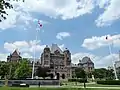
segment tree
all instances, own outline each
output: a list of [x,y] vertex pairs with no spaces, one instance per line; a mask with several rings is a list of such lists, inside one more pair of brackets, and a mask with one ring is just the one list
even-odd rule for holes
[[48,73],[50,72],[49,68],[45,67],[38,67],[36,73],[37,76],[39,77],[43,77],[45,79],[46,76],[47,78],[50,74]]
[[9,64],[8,64],[5,62],[0,62],[0,74],[1,78],[3,78],[9,74]]
[[77,68],[76,67],[75,72],[77,78],[82,78],[84,81],[84,87],[86,87],[85,80],[86,82],[86,75],[85,71],[81,68]]
[[99,68],[101,69],[95,69],[93,73],[95,77],[95,78],[104,79],[113,79],[114,78],[114,74],[112,69],[110,70],[108,70],[104,68]]
[[14,79],[15,77],[15,72],[18,67],[19,69],[19,63],[18,62],[14,63],[12,62],[7,63],[9,64],[9,79]]
[[29,65],[28,60],[24,59],[22,59],[19,64],[19,66],[16,70],[15,73],[15,77],[18,79],[23,78],[27,78],[29,75],[30,77],[30,75],[32,71],[32,69]]
[[112,80],[114,79],[114,70],[112,69],[106,71],[106,76],[107,78],[105,79]]
[[[0,13],[1,19],[0,17],[0,22],[5,19],[6,19],[6,15],[8,15],[6,11],[4,10],[7,9],[12,9],[14,7],[7,1],[11,1],[10,0],[6,1],[8,0],[0,0]],[[15,1],[21,1],[19,0],[12,0]],[[23,1],[24,3],[24,0]]]
[[81,68],[76,68],[75,71],[76,77],[79,78],[84,78],[86,75],[83,69]]

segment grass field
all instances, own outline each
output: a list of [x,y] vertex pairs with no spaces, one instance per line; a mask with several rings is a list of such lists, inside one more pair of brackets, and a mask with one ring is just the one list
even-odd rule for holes
[[120,87],[120,85],[106,85],[94,84],[89,84],[85,86],[90,87]]
[[61,87],[57,88],[49,88],[45,87],[39,88],[23,88],[9,87],[0,87],[0,90],[119,90],[117,89],[109,89],[105,88],[107,89],[99,88],[85,88],[87,89],[81,88],[59,88]]
[[[89,87],[120,87],[120,85],[104,85],[93,83],[95,84],[91,83],[86,83],[86,86]],[[75,86],[83,87],[83,83],[77,83],[77,85],[74,83],[76,82],[71,82],[67,83],[67,86]]]

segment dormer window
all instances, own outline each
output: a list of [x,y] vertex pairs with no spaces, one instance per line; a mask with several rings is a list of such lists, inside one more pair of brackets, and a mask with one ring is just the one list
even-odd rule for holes
[[53,53],[58,54],[59,54],[61,53],[57,50]]

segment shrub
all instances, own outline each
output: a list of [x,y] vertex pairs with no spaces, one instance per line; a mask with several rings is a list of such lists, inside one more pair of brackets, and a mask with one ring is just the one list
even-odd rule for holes
[[[69,82],[78,82],[83,83],[84,81],[84,79],[68,79]],[[85,79],[85,82],[87,82],[87,79]]]
[[120,80],[100,80],[102,81],[97,81],[97,84],[110,85],[120,85]]

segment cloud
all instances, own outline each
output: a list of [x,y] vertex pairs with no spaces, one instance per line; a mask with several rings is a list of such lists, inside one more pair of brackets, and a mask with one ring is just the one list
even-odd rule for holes
[[[89,38],[85,39],[82,45],[82,47],[86,48],[90,50],[98,49],[99,48],[107,46],[110,44],[111,44],[115,47],[120,47],[120,34],[116,35],[112,35],[114,36],[108,35],[102,36],[100,37],[94,36],[91,38]],[[108,36],[108,40],[106,40],[106,36]]]
[[27,41],[29,42],[25,41],[17,41],[13,42],[9,43],[11,42],[6,42],[4,43],[4,47],[8,52],[12,52],[16,49],[17,49],[22,52],[33,52],[35,48],[36,52],[42,52],[43,48],[44,50],[45,45],[40,45],[40,43],[39,45],[40,41],[36,41],[34,40],[32,41]]
[[72,63],[77,64],[78,64],[79,60],[83,60],[81,59],[86,56],[90,57],[93,62],[94,62],[95,68],[104,68],[102,67],[107,68],[108,66],[112,66],[114,64],[112,63],[119,60],[119,58],[118,54],[114,54],[106,56],[98,56],[90,53],[86,53],[80,52],[78,53],[72,54]]
[[[104,3],[99,6],[102,8],[104,8],[104,12],[100,15],[96,21],[95,21],[97,26],[102,27],[103,26],[110,25],[116,20],[120,19],[120,0],[101,0],[103,1],[100,1]],[[107,6],[104,5],[107,4]]]
[[56,37],[57,39],[62,40],[62,39],[70,36],[70,33],[68,32],[61,32],[57,34]]
[[100,7],[98,8],[105,8],[109,6],[107,5],[109,5],[111,0],[96,0],[96,5]]
[[[33,0],[26,0],[25,4],[24,2],[23,4],[25,9],[26,8],[28,11],[33,12],[38,12],[50,17],[56,18],[59,17],[65,20],[66,19],[71,19],[75,17],[77,17],[81,15],[83,15],[87,13],[90,13],[94,6],[93,1],[94,0],[88,0],[90,1],[86,0],[81,0],[80,2],[76,2],[76,0],[50,0],[49,3],[49,7],[48,5],[48,1],[46,0],[38,0],[40,1],[36,0],[32,1]],[[79,4],[80,8],[78,10],[78,6]],[[30,8],[31,7],[33,8]]]
[[95,20],[97,26],[100,26],[109,25],[114,21],[120,18],[120,10],[119,12],[120,7],[120,5],[119,7],[120,1],[118,0],[81,0],[77,2],[76,0],[49,0],[49,6],[48,4],[48,0],[25,0],[25,2],[19,1],[20,2],[16,2],[12,0],[10,2],[13,6],[14,8],[9,10],[9,9],[6,10],[8,13],[7,19],[4,21],[0,23],[0,28],[3,30],[10,28],[12,28],[16,26],[16,25],[25,24],[30,26],[30,20],[31,22],[34,18],[32,14],[33,13],[37,13],[45,15],[50,17],[51,18],[61,18],[63,20],[76,18],[85,14],[91,14],[94,9],[95,8],[99,6],[99,8],[103,8],[104,9],[104,13],[101,14],[96,21]]
[[[25,0],[25,2],[18,1],[20,2],[10,1],[10,3],[14,6],[15,12],[17,9],[17,13],[18,11],[30,13],[33,12],[37,12],[43,14],[47,16],[52,17],[54,18],[59,17],[65,20],[66,19],[71,19],[75,17],[77,17],[81,15],[83,15],[87,13],[91,13],[92,9],[94,8],[94,4],[93,0],[81,0],[80,2],[76,2],[76,0],[50,0],[49,2],[49,6],[48,4],[48,0]],[[79,5],[79,9],[78,7]]]
[[91,14],[94,9],[95,8],[99,6],[99,8],[103,8],[104,10],[104,12],[100,15],[96,21],[95,21],[97,26],[100,26],[109,25],[114,21],[120,18],[120,13],[119,9],[120,9],[119,3],[120,5],[120,0],[79,0],[78,2],[75,0],[50,0],[49,3],[49,7],[48,4],[48,0],[27,0],[23,3],[22,1],[19,6],[17,2],[18,7],[22,7],[20,8],[25,11],[32,13],[30,12],[35,12],[43,14],[52,18],[60,18],[64,20],[69,19],[78,18],[76,17],[83,16],[85,14]]
[[[8,53],[0,53],[0,61],[7,61],[8,54],[9,55],[11,54]],[[20,55],[24,58],[33,58],[33,56],[29,53],[24,53]]]
[[0,26],[1,30],[4,30],[9,28],[13,28],[17,26],[18,27],[19,25],[19,27],[24,24],[24,26],[27,25],[28,26],[29,25],[29,21],[32,21],[33,19],[30,15],[26,13],[21,11],[17,11],[13,9],[8,9],[5,11],[9,14],[8,15],[7,17],[6,15],[7,19],[2,21],[1,23],[0,21]]
[[31,54],[27,53],[23,53],[21,56],[24,58],[33,58],[33,56]]
[[[32,23],[33,24],[35,20],[39,20],[35,18],[34,18],[30,12],[28,10],[24,9],[28,7],[23,5],[24,2],[18,1],[20,2],[12,1],[13,0],[9,1],[13,6],[15,8],[11,9],[5,9],[5,11],[6,11],[8,15],[4,15],[8,18],[7,19],[2,21],[1,23],[0,21],[0,28],[1,30],[5,30],[11,28],[17,27],[26,28],[26,31],[28,27],[29,28],[32,26],[30,24]],[[48,22],[41,20],[40,20],[42,24],[44,24],[48,23]],[[27,1],[29,0],[25,0]]]
[[7,19],[2,21],[1,23],[0,21],[0,28],[4,30],[5,29],[15,27],[16,25],[15,26],[17,15],[18,15],[20,14],[16,12],[12,9],[8,10],[5,11],[8,13]]
[[[35,49],[37,59],[39,56],[43,51],[43,49],[47,46],[43,44],[42,45],[40,40],[36,41],[37,40],[32,40],[30,41],[21,41],[9,42],[5,42],[4,44],[4,48],[8,53],[12,53],[15,49],[19,49],[17,50],[22,54],[20,55],[24,58],[33,58],[33,55]],[[62,51],[63,50],[65,49],[65,45],[63,44],[59,45],[58,45]]]
[[6,53],[0,53],[0,61],[7,61],[7,56],[10,54]]
[[104,67],[113,66],[113,63],[116,63],[114,62],[119,60],[119,58],[118,54],[113,54],[111,55],[105,56],[101,58],[101,59],[96,62],[96,65],[100,67]]

